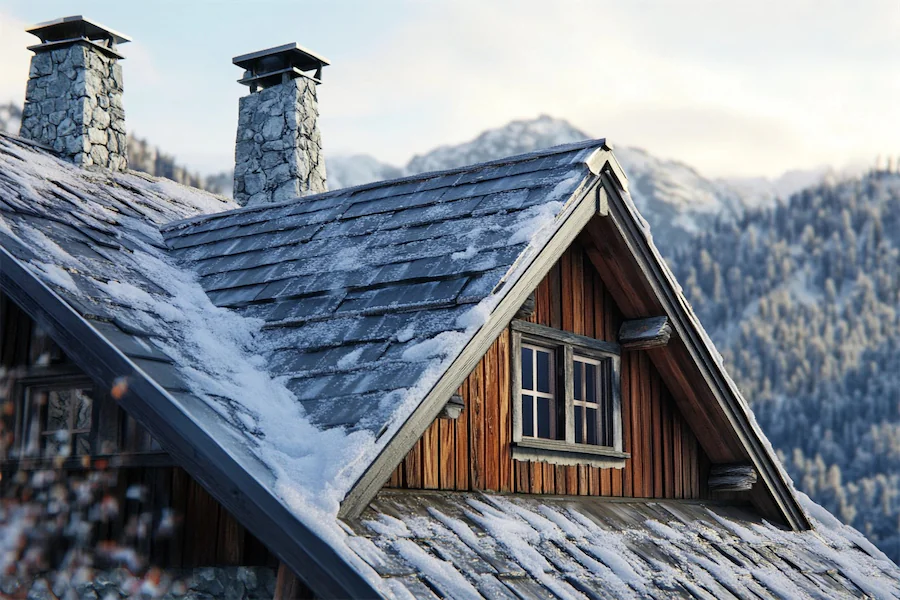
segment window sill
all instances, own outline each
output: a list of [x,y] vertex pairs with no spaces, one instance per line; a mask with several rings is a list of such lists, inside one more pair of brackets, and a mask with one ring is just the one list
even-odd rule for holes
[[[98,462],[103,464],[103,468],[108,469],[139,467],[166,467],[177,466],[169,454],[162,451],[135,451],[114,454],[80,455],[67,457],[61,461],[53,458],[41,457],[14,458],[0,460],[0,470],[6,471],[27,470],[25,471],[52,469],[75,470],[96,469],[100,468]],[[85,458],[89,459],[89,465],[85,467]]]
[[582,465],[605,468],[623,468],[626,460],[632,456],[628,453],[619,451],[612,448],[580,444],[570,444],[563,441],[555,440],[533,439],[529,438],[514,442],[512,449],[513,458],[519,460],[541,461],[565,466]]

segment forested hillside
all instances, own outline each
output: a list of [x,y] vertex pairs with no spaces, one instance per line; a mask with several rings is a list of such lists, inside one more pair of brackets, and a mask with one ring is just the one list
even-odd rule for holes
[[900,175],[878,171],[859,179],[809,188],[771,209],[749,211],[736,222],[722,222],[669,254],[671,264],[694,307],[720,349],[733,376],[754,409],[761,426],[780,453],[796,485],[843,520],[864,532],[897,562],[900,556],[900,304]]

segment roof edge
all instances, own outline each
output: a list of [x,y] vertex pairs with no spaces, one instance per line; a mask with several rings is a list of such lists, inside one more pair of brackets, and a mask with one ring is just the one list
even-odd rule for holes
[[702,339],[709,336],[695,315],[684,306],[686,299],[680,301],[674,278],[655,246],[647,240],[638,221],[639,216],[632,215],[628,203],[633,204],[627,189],[618,185],[611,177],[604,183],[610,195],[609,207],[611,219],[626,240],[630,240],[634,247],[629,248],[636,260],[645,262],[656,268],[651,286],[669,313],[676,315],[678,319],[672,319],[676,331],[687,347],[695,363],[707,376],[713,394],[719,401],[739,441],[753,461],[787,523],[795,530],[812,530],[812,524],[780,467],[776,457],[772,455],[763,439],[764,435],[751,415],[745,401],[725,369],[712,355],[710,349]]
[[[527,153],[505,157],[486,162],[472,164],[445,170],[427,172],[391,179],[367,183],[301,197],[304,201],[325,199],[339,194],[354,193],[371,189],[430,179],[436,177],[456,174],[487,167],[500,166],[588,148],[596,146],[598,151],[610,151],[605,138],[598,138],[573,143],[554,146]],[[159,230],[166,232],[183,227],[234,214],[256,212],[295,204],[300,198],[262,205],[243,207],[220,212],[181,219],[162,225]],[[593,172],[594,167],[588,164]]]
[[[342,502],[338,517],[351,519],[356,518],[374,498],[394,469],[439,414],[447,400],[461,384],[513,318],[520,305],[538,284],[593,217],[606,208],[605,199],[601,200],[601,177],[592,167],[583,188],[572,194],[578,197],[557,229],[505,293],[487,320],[479,329],[430,390],[351,488]],[[609,155],[609,150],[601,149],[604,154]]]
[[252,531],[288,566],[298,573],[314,573],[304,582],[323,597],[375,597],[379,594],[360,573],[300,520],[233,456],[213,440],[209,433],[185,410],[182,404],[160,386],[99,332],[79,313],[4,248],[0,245],[0,288],[32,318],[53,333],[54,339],[88,376],[111,387],[118,378],[127,377],[128,393],[118,402],[157,438],[178,464],[182,466],[246,527]]

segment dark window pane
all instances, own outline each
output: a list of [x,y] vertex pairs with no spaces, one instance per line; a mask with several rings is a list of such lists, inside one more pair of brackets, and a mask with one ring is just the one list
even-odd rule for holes
[[586,443],[595,445],[598,444],[597,435],[597,410],[588,408],[586,411],[586,427],[587,432],[586,439]]
[[546,393],[550,393],[550,353],[538,351],[536,354],[537,356],[537,391]]
[[522,389],[533,390],[533,350],[523,347],[521,360],[522,362],[521,374],[522,380]]
[[75,445],[75,454],[79,455],[83,455],[90,454],[90,443],[89,434],[77,434],[75,437],[76,442]]
[[575,406],[574,422],[575,432],[575,443],[583,443],[583,407],[579,406]]
[[529,395],[522,395],[522,435],[525,437],[534,437],[534,430],[533,423],[534,415],[533,411],[534,405],[534,397]]
[[46,431],[68,430],[68,422],[71,403],[70,391],[66,390],[62,391],[52,391],[48,394]]
[[538,397],[537,400],[537,425],[538,429],[537,433],[537,437],[547,439],[555,439],[555,435],[551,435],[551,399]]
[[583,363],[579,361],[574,361],[574,380],[573,384],[574,390],[574,400],[583,400],[582,392]]
[[586,374],[585,372],[586,381],[585,379],[586,389],[585,399],[587,402],[596,403],[597,401],[596,387],[597,375],[597,369],[595,365],[591,364],[585,364]]
[[86,390],[73,390],[72,393],[76,411],[74,422],[75,429],[90,429],[91,425],[92,407],[92,399]]

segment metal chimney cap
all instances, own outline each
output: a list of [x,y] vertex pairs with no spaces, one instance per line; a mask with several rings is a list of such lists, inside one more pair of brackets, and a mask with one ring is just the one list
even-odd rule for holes
[[57,41],[75,37],[83,37],[91,40],[108,39],[117,44],[130,42],[131,38],[127,36],[80,15],[74,15],[60,18],[37,24],[25,30],[40,38],[42,42]]
[[233,64],[242,68],[248,69],[259,60],[267,57],[278,56],[283,56],[289,58],[292,65],[304,71],[316,69],[320,66],[327,66],[331,63],[325,58],[301,46],[295,42],[238,56],[233,58]]
[[25,30],[41,39],[41,44],[30,46],[28,49],[36,52],[72,44],[78,42],[85,42],[116,58],[124,58],[117,50],[117,44],[130,42],[131,38],[127,36],[80,15],[74,15],[60,18],[37,24]]
[[[245,76],[237,82],[255,88],[259,86],[266,87],[280,82],[287,78],[308,77],[320,84],[322,68],[330,64],[327,59],[295,43],[290,43],[242,55],[233,58],[233,64],[245,69]],[[309,71],[314,71],[313,75],[309,75]]]

